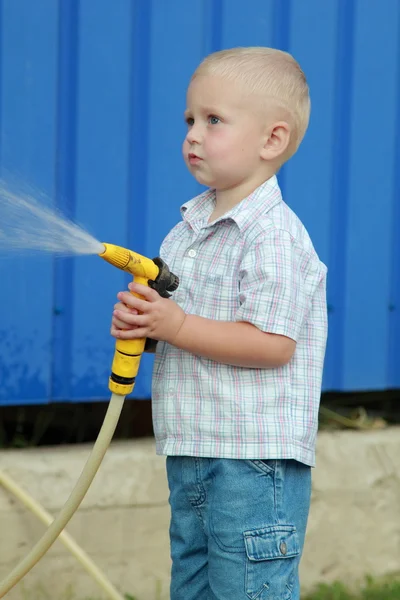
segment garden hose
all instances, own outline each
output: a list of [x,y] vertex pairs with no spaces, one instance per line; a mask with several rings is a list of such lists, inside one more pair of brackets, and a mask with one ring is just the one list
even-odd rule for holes
[[[59,536],[80,505],[90,486],[108,448],[118,422],[126,395],[132,392],[146,340],[141,338],[136,340],[117,340],[109,384],[109,388],[112,393],[111,398],[105,418],[98,436],[91,453],[76,484],[67,501],[57,517],[53,520],[42,537],[28,554],[11,572],[0,584],[0,598],[4,597],[32,568],[43,556]],[[159,258],[151,260],[125,248],[109,244],[104,244],[104,250],[99,256],[116,267],[133,275],[135,282],[150,286],[154,289],[163,297],[169,297],[171,292],[178,288],[179,282],[178,278],[170,272],[166,264]],[[123,600],[114,588],[109,587],[108,591],[109,597],[113,600]],[[3,478],[7,488],[7,478],[6,474]]]

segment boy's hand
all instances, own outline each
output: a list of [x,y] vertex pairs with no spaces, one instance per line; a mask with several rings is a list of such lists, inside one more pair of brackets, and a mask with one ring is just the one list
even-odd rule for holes
[[128,286],[131,291],[144,296],[144,300],[137,297],[128,292],[120,292],[117,296],[120,301],[114,308],[111,329],[111,335],[119,339],[129,340],[148,337],[157,340],[165,341],[172,344],[185,320],[186,314],[176,303],[169,299],[163,298],[154,290],[141,284],[132,283]]

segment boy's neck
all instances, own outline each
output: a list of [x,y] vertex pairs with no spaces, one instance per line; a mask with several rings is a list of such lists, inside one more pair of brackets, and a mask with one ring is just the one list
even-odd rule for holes
[[215,207],[210,217],[209,222],[211,222],[225,214],[231,210],[235,206],[257,189],[261,185],[275,174],[272,170],[271,173],[265,174],[261,177],[249,181],[247,180],[237,186],[228,189],[220,190],[216,189],[216,202]]

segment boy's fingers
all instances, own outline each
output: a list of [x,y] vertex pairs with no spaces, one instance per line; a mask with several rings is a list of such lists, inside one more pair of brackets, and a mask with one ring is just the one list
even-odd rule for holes
[[148,318],[146,315],[138,314],[133,314],[126,312],[119,311],[115,311],[113,317],[124,324],[125,329],[127,324],[129,327],[134,326],[143,326],[147,324]]
[[121,320],[114,316],[112,320],[112,326],[116,328],[117,329],[127,329],[132,328],[132,325],[125,322]]
[[[126,305],[129,309],[134,310],[141,313],[146,312],[149,308],[149,303],[145,300],[139,298],[128,292],[120,292],[118,295],[118,299]],[[146,287],[145,285],[141,287]]]
[[114,310],[119,310],[131,313],[132,314],[138,314],[138,310],[134,308],[130,307],[123,303],[119,302],[114,305]]
[[142,327],[142,328],[138,327],[138,328],[126,330],[116,330],[114,334],[112,330],[111,332],[113,336],[119,339],[135,339],[146,338],[148,333],[147,328]]
[[148,286],[142,284],[138,284],[132,281],[128,286],[131,292],[139,294],[145,298],[149,302],[156,301],[160,297],[158,293],[153,289]]

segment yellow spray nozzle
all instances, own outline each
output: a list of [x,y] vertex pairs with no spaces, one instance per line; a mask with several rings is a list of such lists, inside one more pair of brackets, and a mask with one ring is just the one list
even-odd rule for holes
[[171,292],[175,291],[179,284],[179,278],[170,271],[168,267],[162,259],[158,257],[153,259],[148,258],[123,247],[107,243],[103,243],[104,251],[98,255],[107,262],[120,269],[133,275],[136,281],[143,284],[148,285],[154,289],[163,297],[169,298]]
[[106,261],[120,269],[125,270],[125,269],[129,262],[129,251],[125,248],[111,244],[103,243],[104,251],[98,255]]
[[[132,274],[136,282],[156,289],[161,296],[168,297],[179,285],[178,277],[174,275],[160,258],[150,259],[125,248],[113,244],[103,243],[104,251],[98,255],[107,262],[124,271]],[[116,343],[111,375],[109,381],[109,389],[113,392],[120,395],[126,395],[132,392],[138,370],[141,357],[145,347],[146,339],[123,340],[119,339]]]
[[139,277],[148,280],[155,280],[157,277],[159,272],[159,268],[154,261],[128,249],[112,244],[104,243],[104,252],[100,253],[99,256],[109,263],[122,270],[130,273],[135,277]]

